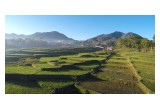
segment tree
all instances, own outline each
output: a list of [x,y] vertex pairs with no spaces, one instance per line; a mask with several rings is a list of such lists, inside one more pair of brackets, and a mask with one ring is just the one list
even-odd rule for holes
[[117,40],[116,45],[118,48],[124,47],[131,48],[135,48],[139,50],[145,51],[154,49],[154,44],[156,44],[152,41],[149,41],[148,39],[136,36],[132,36],[128,38],[121,38]]
[[155,33],[153,36],[153,42],[155,42]]
[[145,38],[141,40],[141,48],[148,48],[149,44],[149,41]]
[[124,39],[120,38],[119,38],[116,43],[116,47],[121,48],[123,45],[124,47]]

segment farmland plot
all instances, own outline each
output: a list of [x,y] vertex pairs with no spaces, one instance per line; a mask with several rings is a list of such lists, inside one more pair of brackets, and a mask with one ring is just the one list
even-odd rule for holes
[[[83,88],[95,91],[99,93],[107,93],[112,94],[116,93],[127,94],[132,94],[136,93],[140,94],[145,93],[154,93],[155,90],[154,89],[155,84],[154,77],[154,55],[150,53],[145,53],[137,52],[119,51],[121,52],[118,52],[103,64],[98,73],[94,74],[97,78],[102,79],[102,81],[94,81],[96,82],[90,81],[86,82],[88,81],[78,83],[78,85],[83,87]],[[148,72],[147,68],[151,68],[150,69]]]
[[[77,94],[81,93],[86,94],[101,94],[99,93],[108,94],[135,94],[150,93],[154,93],[154,87],[155,83],[154,78],[154,55],[150,53],[144,53],[133,51],[134,52],[123,51],[121,50],[113,52],[109,52],[102,50],[94,52],[92,49],[87,51],[87,49],[80,49],[80,53],[77,53],[77,49],[70,49],[73,54],[68,55],[69,53],[66,54],[67,50],[61,52],[60,50],[53,49],[31,50],[20,50],[16,53],[15,51],[10,53],[8,51],[6,55],[11,56],[19,57],[20,55],[25,57],[12,62],[6,62],[6,85],[5,89],[7,94],[28,94],[32,93],[37,94],[41,93],[44,94],[50,94],[54,93],[59,94],[63,94],[63,93],[67,94],[71,93],[72,94],[76,93]],[[58,57],[55,52],[62,53]],[[35,54],[41,54],[39,57],[35,56]],[[146,68],[151,68],[148,72]],[[45,53],[45,56],[41,55]],[[26,56],[29,54],[31,56]]]

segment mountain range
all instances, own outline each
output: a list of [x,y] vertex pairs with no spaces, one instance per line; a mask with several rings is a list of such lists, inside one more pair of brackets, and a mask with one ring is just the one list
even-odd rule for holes
[[53,32],[37,32],[33,34],[29,35],[19,34],[19,35],[14,33],[10,34],[5,33],[7,34],[5,34],[5,39],[12,39],[23,38],[21,39],[28,38],[32,38],[39,39],[37,38],[47,40],[51,41],[49,40],[59,41],[64,40],[68,40],[69,41],[74,39],[70,38],[69,38],[65,35],[56,31],[51,31]]
[[[88,39],[84,41],[80,41],[72,39],[61,33],[56,31],[53,31],[49,32],[37,32],[33,34],[29,35],[19,34],[19,35],[14,33],[10,34],[7,34],[6,32],[5,36],[6,42],[6,47],[8,43],[8,41],[15,39],[13,40],[18,39],[23,39],[25,43],[25,39],[32,39],[33,41],[33,38],[35,43],[38,39],[38,42],[43,41],[45,41],[47,46],[76,46],[74,45],[78,46],[82,44],[84,45],[88,45],[99,42],[99,43],[110,42],[114,42],[120,38],[128,38],[132,36],[134,36],[141,37],[141,36],[135,33],[131,32],[125,33],[116,31],[112,33],[108,34],[101,34],[92,38]],[[13,43],[12,44],[13,46]]]
[[113,41],[118,39],[121,38],[128,38],[132,36],[134,36],[141,37],[141,36],[135,33],[131,32],[126,33],[115,31],[115,32],[108,34],[102,34],[87,40],[88,41],[95,41],[93,40],[106,41],[113,40]]

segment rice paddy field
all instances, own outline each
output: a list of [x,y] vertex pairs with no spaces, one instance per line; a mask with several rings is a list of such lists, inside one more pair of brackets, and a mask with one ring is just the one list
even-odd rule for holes
[[133,50],[126,49],[122,50],[116,50],[110,51],[93,48],[81,48],[72,48],[50,49],[32,49],[6,50],[6,55],[5,62],[6,60],[5,75],[5,90],[6,94],[144,94],[146,93],[153,94],[155,90],[155,59],[154,52],[150,52],[144,53]]

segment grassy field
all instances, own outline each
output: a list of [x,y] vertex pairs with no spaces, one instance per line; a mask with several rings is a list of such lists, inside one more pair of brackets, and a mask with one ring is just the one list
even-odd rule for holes
[[135,53],[129,53],[129,54],[131,61],[133,64],[135,68],[138,72],[138,73],[142,78],[142,80],[141,80],[143,84],[144,84],[150,89],[153,91],[155,90],[155,58],[154,53],[143,53],[139,54],[138,52],[133,52]]
[[57,88],[64,87],[72,84],[75,83],[71,81],[69,82],[60,81],[58,82],[54,81],[50,80],[52,81],[39,81],[35,82],[27,81],[15,81],[14,83],[12,82],[6,82],[6,86],[5,89],[6,93],[17,94],[49,94],[54,93],[54,89]]
[[142,93],[141,89],[137,86],[135,82],[133,82],[122,80],[106,80],[108,81],[103,81],[87,82],[83,82],[79,84],[81,86],[90,90],[96,91],[96,92],[104,94],[138,94]]
[[[87,81],[79,83],[79,85],[85,88],[90,90],[90,89],[95,91],[99,93],[111,93],[109,94],[118,93],[130,93],[128,94],[137,93],[154,93],[155,89],[155,84],[154,77],[155,79],[154,60],[155,58],[154,53],[149,52],[147,53],[138,52],[135,50],[132,51],[132,52],[129,50],[120,50],[115,52],[117,53],[113,56],[103,64],[98,73],[97,73],[93,75],[100,79],[104,80],[103,81],[93,82],[87,82]],[[129,58],[129,62],[128,60]]]
[[133,81],[132,73],[129,67],[128,66],[126,59],[127,60],[124,56],[114,55],[116,56],[114,56],[106,62],[103,66],[101,70],[103,71],[98,74],[97,73],[97,77],[98,77],[105,80],[108,79],[118,79],[129,80]]
[[95,94],[99,93],[106,94],[135,94],[150,93],[154,93],[155,89],[155,76],[154,63],[155,59],[154,53],[149,52],[147,53],[137,52],[136,50],[132,50],[132,51],[128,49],[122,50],[106,51],[93,48],[62,48],[60,49],[32,49],[10,50],[6,50],[6,66],[5,70],[6,82],[5,91],[6,89],[6,94],[53,94],[51,93],[60,94],[65,94],[73,93],[80,94],[78,93],[87,94]]

